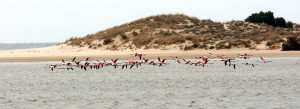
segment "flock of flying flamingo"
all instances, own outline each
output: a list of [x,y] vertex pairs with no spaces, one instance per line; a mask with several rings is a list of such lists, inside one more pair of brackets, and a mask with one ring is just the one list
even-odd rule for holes
[[[53,71],[55,69],[62,69],[73,70],[74,67],[79,68],[84,70],[91,69],[96,69],[98,70],[105,67],[110,66],[114,67],[116,69],[120,66],[122,69],[127,68],[131,69],[134,67],[138,68],[140,66],[144,65],[163,66],[169,64],[164,62],[167,61],[165,60],[170,61],[174,60],[179,64],[184,64],[196,66],[200,66],[204,67],[207,64],[212,64],[214,63],[209,63],[210,59],[218,59],[212,61],[223,61],[225,66],[234,67],[232,68],[236,69],[236,64],[231,62],[236,61],[234,57],[229,57],[224,55],[218,56],[216,56],[209,52],[209,56],[206,56],[194,57],[196,60],[193,61],[189,60],[182,59],[178,57],[171,57],[168,59],[161,59],[159,56],[156,61],[143,58],[146,54],[134,53],[136,54],[129,54],[135,56],[133,57],[138,57],[139,60],[124,60],[124,62],[117,61],[119,60],[117,59],[113,59],[109,60],[112,62],[105,61],[107,60],[99,61],[97,60],[93,61],[88,58],[82,61],[76,61],[76,57],[75,57],[68,62],[67,62],[63,59],[61,60],[63,64],[53,64],[48,67]],[[245,54],[237,54],[238,57],[242,59],[248,59],[253,55]],[[251,63],[245,62],[247,63],[241,63],[247,65],[245,66],[249,66],[249,65],[253,67],[258,64]],[[267,63],[272,61],[267,61],[260,57],[261,61],[256,61],[262,63]]]

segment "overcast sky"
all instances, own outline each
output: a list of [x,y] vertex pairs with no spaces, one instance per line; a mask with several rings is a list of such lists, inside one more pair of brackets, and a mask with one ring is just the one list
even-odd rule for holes
[[300,0],[208,0],[204,1],[200,0],[123,0],[0,0],[0,43],[31,42],[62,42],[73,36],[77,36],[82,37],[88,34],[91,34],[115,26],[152,15],[165,14],[173,13],[171,14],[181,13],[201,19],[210,19],[214,21],[224,22],[234,20],[243,20],[251,14],[261,11],[273,11],[275,17],[284,17],[287,21],[291,21],[300,24]]

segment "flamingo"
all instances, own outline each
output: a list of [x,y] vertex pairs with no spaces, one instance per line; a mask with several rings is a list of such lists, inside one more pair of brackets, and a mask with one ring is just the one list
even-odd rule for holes
[[67,68],[68,71],[69,69],[73,70],[73,68],[69,66]]
[[55,67],[56,69],[56,65],[54,64],[49,66],[51,68],[52,72]]
[[244,64],[247,66],[250,65],[253,67],[258,64],[249,63],[247,62],[245,63],[241,63]]
[[[146,54],[135,53],[134,56],[135,57],[139,56],[140,61],[141,60],[143,55],[144,57]],[[133,55],[132,53],[131,55]]]
[[163,62],[167,59],[163,59],[161,62],[160,57],[158,57],[159,66],[163,65],[161,64],[166,64]]
[[227,62],[229,62],[229,67],[231,64],[231,59],[226,59],[228,60],[224,60],[225,66],[227,65]]
[[156,62],[155,64],[153,60],[148,64],[152,65],[156,65]]
[[123,70],[125,66],[127,69],[127,62],[126,64],[122,65],[122,68]]
[[271,62],[272,61],[267,61],[265,60],[261,57],[260,56],[261,61],[257,61],[263,63]]
[[74,62],[76,58],[75,56],[72,60],[72,62]]
[[137,62],[136,60],[135,63],[134,61],[130,67],[130,69],[134,66],[136,66],[138,69],[138,65],[142,63]]
[[115,60],[111,59],[112,63],[112,64],[116,70],[116,66],[117,68],[118,66],[116,62],[119,60],[117,59]]
[[177,56],[175,57],[168,58],[171,60],[174,60],[178,63],[180,64],[179,58]]
[[226,60],[222,57],[217,56],[222,60],[219,61],[224,61]]
[[236,55],[242,59],[249,59],[251,57],[248,57],[253,55],[243,54],[238,54]]
[[196,61],[198,62],[190,63],[190,65],[195,65],[196,66],[202,62],[200,61]]
[[246,53],[244,54],[236,54],[239,56],[253,56],[251,55]]
[[[101,62],[97,60],[95,61],[89,59],[91,58],[86,58],[84,62],[84,64],[80,64],[81,61],[76,61],[76,57],[72,58],[69,62],[67,62],[63,59],[61,59],[62,64],[55,64],[47,66],[53,71],[55,68],[58,69],[64,69],[66,68],[56,68],[58,66],[64,66],[68,67],[66,69],[69,70],[73,70],[73,66],[76,66],[82,69],[87,70],[87,68],[95,69],[99,70],[97,69],[103,68],[104,64],[106,66],[113,66],[116,70],[118,66],[122,66],[122,69],[127,68],[129,64],[130,65],[130,69],[136,66],[137,68],[143,64],[150,65],[156,65],[161,66],[169,63],[165,63],[166,59],[162,59],[159,57],[157,58],[158,62],[153,61],[155,60],[150,61],[149,59],[142,58],[142,57],[144,54],[135,53],[135,57],[139,55],[140,61],[127,60],[127,61],[122,62],[117,59],[111,59],[111,62],[108,62],[104,60]],[[175,57],[170,58],[170,60],[175,60],[178,64],[182,64],[181,63],[204,67],[206,63],[207,64],[214,64],[212,63],[208,63],[209,60],[207,59],[214,56],[212,53],[208,53],[211,55],[207,57],[205,56],[195,57],[198,59],[194,61],[186,61],[184,58],[182,62],[180,59],[181,58]],[[219,61],[224,61],[225,66],[232,66],[235,70],[236,68],[236,64],[232,64],[232,61],[234,61],[234,58],[221,55],[223,56],[216,56],[222,60]],[[245,54],[239,54],[237,55],[244,59],[250,58],[248,57],[253,55]],[[248,63],[243,63],[241,64],[246,64],[246,66],[250,66],[254,67],[258,64]],[[257,61],[263,63],[271,62],[272,61],[267,61],[261,57],[260,56],[261,61]]]
[[177,58],[176,61],[176,62],[180,64],[180,62]]
[[64,60],[63,58],[62,60],[61,60],[63,64],[61,64],[67,66],[67,70],[71,69],[72,71],[73,69],[71,65],[72,65],[72,64],[68,62],[67,64]]
[[182,60],[186,63],[184,64],[189,64],[190,62],[191,61],[187,61],[184,59]]
[[89,57],[85,59],[85,61],[89,61],[90,58]]
[[209,52],[210,58],[216,58],[218,56],[214,56],[211,52],[210,54]]
[[207,57],[203,57],[202,59],[204,64],[206,64],[208,62],[208,58]]
[[145,64],[146,63],[148,62],[148,59],[143,58]]

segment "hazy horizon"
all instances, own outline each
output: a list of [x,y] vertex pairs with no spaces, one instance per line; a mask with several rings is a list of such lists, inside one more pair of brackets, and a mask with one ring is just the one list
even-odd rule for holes
[[71,37],[82,37],[88,34],[92,34],[111,27],[116,26],[153,15],[166,14],[173,14],[180,13],[201,19],[210,19],[214,21],[223,22],[234,20],[243,20],[253,13],[261,11],[273,11],[275,17],[282,17],[289,21],[300,24],[300,7],[296,4],[300,4],[300,1],[292,0],[288,0],[284,1],[280,0],[267,0],[261,1],[257,0],[245,1],[234,0],[220,1],[215,0],[207,1],[186,0],[182,1],[177,0],[170,2],[171,1],[147,0],[127,0],[129,1],[115,0],[108,1],[100,0],[101,1],[93,0],[86,1],[80,0],[69,0],[61,1],[57,0],[47,1],[32,0],[28,1],[22,1],[12,0],[8,1],[0,0],[0,18],[1,16],[0,25],[0,43],[25,43],[32,42],[36,43],[51,42],[63,42]]

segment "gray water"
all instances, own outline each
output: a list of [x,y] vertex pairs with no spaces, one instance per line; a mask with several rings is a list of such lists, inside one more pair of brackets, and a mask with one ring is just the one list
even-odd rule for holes
[[[85,71],[75,67],[74,70],[58,69],[52,71],[47,66],[51,64],[60,64],[60,62],[28,62],[0,63],[0,108],[97,108],[234,108],[238,109],[259,108],[287,108],[296,109],[300,108],[300,58],[266,58],[265,60],[273,62],[267,63],[258,63],[259,59],[241,60],[235,61],[236,68],[225,66],[223,61],[211,60],[205,67],[182,64],[178,64],[173,60],[166,60],[167,65],[161,66],[143,65],[138,68],[135,67],[122,70],[119,66],[116,70],[111,66],[104,67],[99,70],[91,69]],[[256,63],[255,67],[243,65],[244,62]]]
[[35,48],[39,48],[44,47],[53,46],[57,44],[59,44],[59,42],[51,42],[47,43],[0,43],[0,50],[7,50],[22,49]]
[[[269,58],[271,59],[266,58],[265,60],[273,62],[263,63],[259,63],[260,59],[257,58],[247,59],[248,60],[239,59],[235,61],[233,60],[232,64],[236,64],[236,69],[233,69],[233,66],[224,66],[224,61],[220,61],[216,59],[211,59],[204,67],[200,66],[196,66],[187,64],[182,64],[184,63],[179,64],[173,60],[166,60],[166,62],[163,66],[143,65],[139,67],[133,67],[131,70],[129,64],[127,69],[123,69],[120,65],[116,70],[113,66],[105,66],[97,70],[88,68],[86,72],[78,67],[72,67],[74,68],[73,72],[72,70],[68,71],[65,66],[59,66],[58,69],[54,69],[52,72],[48,66],[52,64],[61,64],[61,61],[53,62],[14,62],[8,63],[6,62],[0,63],[0,72],[19,73],[38,73],[36,72],[45,73],[67,73],[65,72],[74,73],[162,73],[166,72],[183,73],[191,72],[192,73],[215,73],[234,72],[238,72],[249,73],[253,72],[257,73],[264,72],[273,73],[277,73],[300,72],[299,64],[300,66],[300,58]],[[245,63],[253,63],[256,65],[253,67],[250,65],[246,66]],[[124,61],[119,59],[118,63],[123,66]],[[187,61],[189,60],[192,62],[198,61],[195,59],[186,59]],[[97,63],[92,61],[89,63]],[[85,62],[81,62],[82,65]]]

